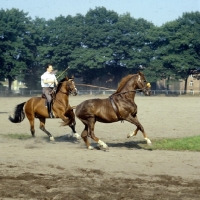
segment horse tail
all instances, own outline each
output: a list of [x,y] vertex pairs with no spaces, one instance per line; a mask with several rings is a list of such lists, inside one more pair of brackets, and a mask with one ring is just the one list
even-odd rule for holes
[[24,102],[22,103],[17,105],[15,108],[14,113],[12,118],[10,115],[8,119],[13,123],[19,123],[23,121],[25,117],[25,114],[23,109],[24,105],[26,102]]

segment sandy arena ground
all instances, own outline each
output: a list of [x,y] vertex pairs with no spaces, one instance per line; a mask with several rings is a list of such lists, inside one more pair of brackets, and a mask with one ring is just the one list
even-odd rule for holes
[[[105,200],[115,200],[122,199],[127,200],[138,199],[159,200],[157,199],[182,200],[195,200],[200,199],[200,157],[198,152],[149,150],[141,147],[137,144],[145,142],[140,131],[136,137],[127,138],[127,134],[131,131],[135,130],[135,126],[127,122],[121,123],[121,122],[109,124],[96,123],[95,130],[95,134],[109,146],[109,151],[96,150],[87,150],[83,141],[68,136],[71,131],[70,127],[60,127],[61,119],[47,119],[46,127],[52,134],[55,138],[55,143],[49,142],[47,135],[39,129],[39,122],[36,118],[35,126],[36,132],[36,138],[31,138],[26,140],[12,139],[2,136],[8,134],[27,134],[31,135],[27,118],[22,122],[18,124],[14,124],[8,121],[8,116],[13,113],[14,107],[18,104],[28,100],[30,97],[10,98],[0,97],[0,200],[17,199],[41,199],[88,200],[92,199]],[[150,139],[164,138],[168,137],[175,138],[188,136],[199,135],[200,98],[194,97],[150,97],[136,96],[135,100],[138,107],[138,117]],[[70,105],[76,105],[89,98],[99,98],[97,96],[77,96],[75,97],[70,97]],[[82,133],[83,125],[77,118],[77,124],[76,129],[78,133]],[[103,99],[105,96],[98,96]]]

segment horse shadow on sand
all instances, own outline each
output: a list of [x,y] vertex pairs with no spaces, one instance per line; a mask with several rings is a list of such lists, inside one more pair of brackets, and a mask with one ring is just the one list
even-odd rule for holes
[[[106,142],[106,143],[108,146],[108,148],[122,148],[130,150],[136,149],[140,150],[145,150],[152,151],[152,150],[151,146],[147,145],[146,141],[129,141],[127,142]],[[64,134],[66,135],[56,136],[54,137],[55,141],[50,141],[52,143],[67,143],[80,144],[82,140],[81,138],[77,139],[77,138],[69,134]],[[91,141],[91,145],[97,150],[100,150],[100,147],[99,149],[98,144],[93,141]],[[46,138],[42,138],[47,142],[49,142],[49,140],[49,139],[45,137]]]
[[77,138],[69,134],[65,134],[65,135],[58,136],[54,136],[54,141],[49,141],[49,138],[45,137],[46,138],[42,138],[47,142],[56,143],[60,143],[64,142],[69,143],[76,143],[74,144],[80,143],[81,139],[77,139]]
[[109,146],[107,147],[118,148],[125,148],[129,150],[138,149],[146,150],[151,151],[152,151],[152,150],[151,146],[147,145],[146,141],[130,141],[126,142],[112,142],[108,143],[110,142],[105,143]]

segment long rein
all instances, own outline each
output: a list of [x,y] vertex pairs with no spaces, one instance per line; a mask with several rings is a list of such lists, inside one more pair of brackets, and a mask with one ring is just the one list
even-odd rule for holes
[[[100,88],[108,90],[114,90],[114,89],[103,87],[93,85],[83,84],[75,84],[78,85],[87,86],[91,87]],[[112,94],[111,96],[123,94],[131,92],[135,92],[140,91],[143,89],[145,88],[143,88],[141,89],[131,90],[123,92],[115,93],[117,94]]]

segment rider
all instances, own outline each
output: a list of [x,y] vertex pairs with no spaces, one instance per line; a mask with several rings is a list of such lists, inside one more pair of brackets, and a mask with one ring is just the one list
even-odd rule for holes
[[50,119],[54,117],[52,111],[52,103],[51,105],[52,98],[50,94],[53,88],[54,88],[54,83],[57,86],[58,83],[55,75],[52,73],[53,69],[52,65],[50,64],[48,64],[46,68],[46,72],[41,76],[41,85],[43,89],[43,94],[46,96],[47,100],[47,106]]

